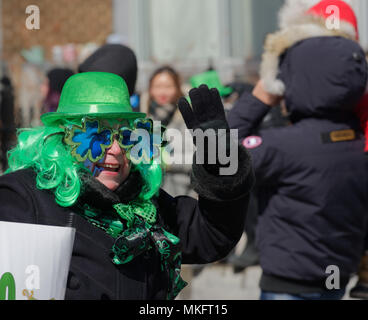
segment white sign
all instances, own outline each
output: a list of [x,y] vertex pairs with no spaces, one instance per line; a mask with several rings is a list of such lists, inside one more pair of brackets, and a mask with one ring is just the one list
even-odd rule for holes
[[75,232],[75,228],[49,226],[29,224],[4,222],[0,222],[0,300],[28,300],[32,299],[43,300],[63,300],[65,296],[66,285],[73,247]]

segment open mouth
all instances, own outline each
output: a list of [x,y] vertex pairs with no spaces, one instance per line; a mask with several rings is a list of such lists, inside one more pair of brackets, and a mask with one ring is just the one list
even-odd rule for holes
[[104,169],[106,171],[115,172],[119,172],[121,166],[118,164],[97,164],[96,166],[101,169]]

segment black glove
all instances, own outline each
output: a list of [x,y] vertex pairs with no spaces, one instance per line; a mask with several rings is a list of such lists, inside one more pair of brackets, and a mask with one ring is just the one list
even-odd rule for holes
[[[199,129],[205,131],[208,129],[214,129],[216,136],[216,145],[211,144],[212,139],[205,139],[204,150],[199,150],[196,140],[194,136],[194,143],[197,147],[197,153],[204,155],[204,159],[200,159],[203,161],[206,171],[212,174],[218,175],[221,165],[218,159],[218,151],[216,154],[216,164],[209,164],[208,162],[209,148],[216,148],[217,152],[219,147],[224,148],[228,151],[230,148],[230,130],[226,119],[224,107],[221,98],[217,89],[209,89],[205,84],[196,89],[192,89],[189,94],[192,104],[192,108],[185,98],[181,98],[179,101],[179,108],[188,129],[194,130]],[[226,146],[219,146],[218,129],[226,129]]]

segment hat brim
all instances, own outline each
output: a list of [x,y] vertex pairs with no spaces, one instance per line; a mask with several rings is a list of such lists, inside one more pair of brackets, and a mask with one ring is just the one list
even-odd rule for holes
[[133,112],[121,113],[87,113],[89,114],[73,113],[51,112],[45,114],[41,116],[41,120],[44,125],[49,126],[56,125],[65,120],[70,119],[76,119],[86,117],[92,118],[115,119],[119,119],[119,118],[123,119],[132,120],[146,118],[147,115],[144,113]]

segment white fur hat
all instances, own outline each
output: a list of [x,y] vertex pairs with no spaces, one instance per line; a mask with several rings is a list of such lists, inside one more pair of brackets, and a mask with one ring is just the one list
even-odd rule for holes
[[[331,0],[286,0],[284,5],[279,13],[279,32],[267,35],[260,71],[260,75],[266,91],[273,94],[282,96],[285,91],[285,86],[283,82],[277,78],[279,67],[279,57],[289,48],[298,42],[308,38],[324,36],[340,36],[356,41],[359,39],[356,16],[353,10],[349,5],[351,1]],[[327,28],[326,19],[331,12],[326,10],[332,5],[337,6],[339,10],[340,21],[338,29]]]

